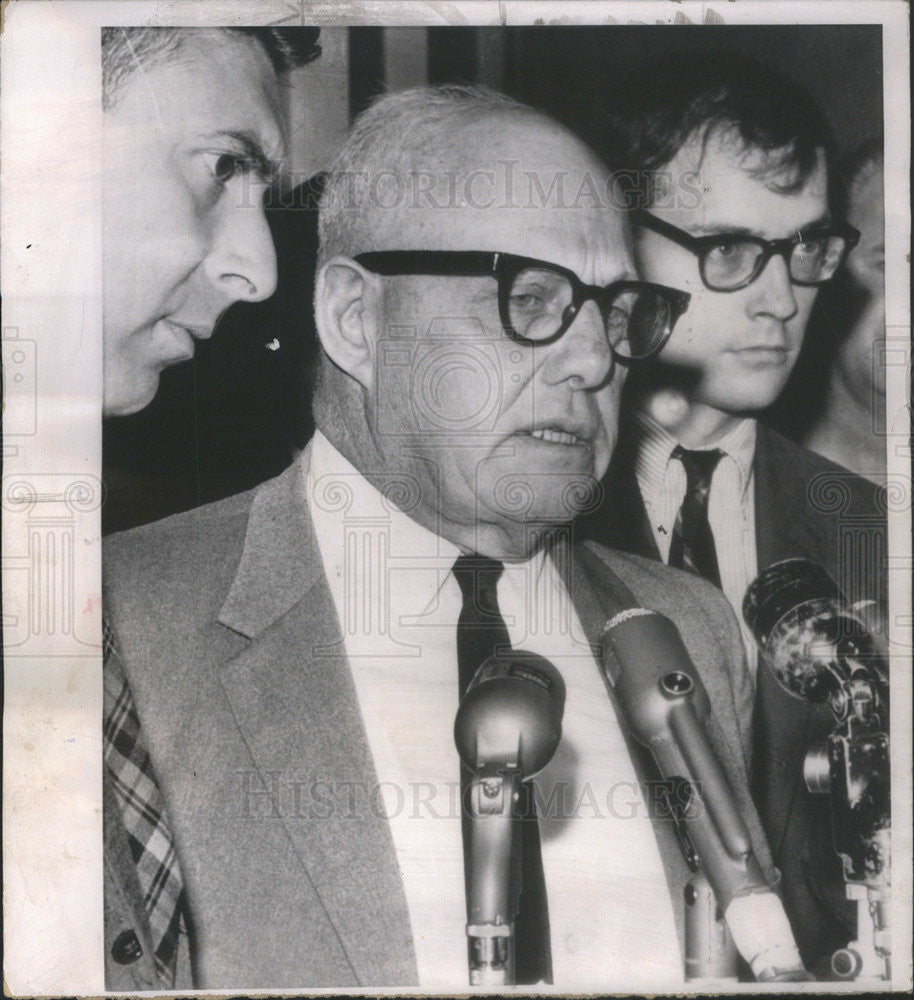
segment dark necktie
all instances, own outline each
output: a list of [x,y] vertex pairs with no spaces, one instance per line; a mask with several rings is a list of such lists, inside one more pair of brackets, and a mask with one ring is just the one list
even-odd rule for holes
[[[533,789],[531,782],[522,782],[516,815],[522,817],[521,852],[522,885],[515,927],[515,975],[517,985],[552,983],[552,969],[547,899]],[[457,646],[459,677],[459,693],[461,697],[480,666],[491,654],[510,650],[510,638],[498,606],[496,590],[498,580],[504,568],[502,562],[479,556],[460,556],[456,562],[453,571],[461,590],[463,602],[457,628]],[[466,783],[471,776],[468,769],[462,765],[462,783]]]
[[714,540],[708,518],[708,500],[713,472],[723,454],[720,450],[691,451],[677,445],[671,456],[680,460],[686,471],[687,483],[685,496],[674,526],[669,557],[669,565],[687,570],[700,576],[721,587],[720,576]]
[[104,759],[121,813],[136,871],[154,945],[155,966],[163,988],[171,988],[174,984],[178,941],[185,903],[183,882],[163,799],[147,752],[143,744],[140,723],[112,633],[105,621],[103,627],[104,677]]

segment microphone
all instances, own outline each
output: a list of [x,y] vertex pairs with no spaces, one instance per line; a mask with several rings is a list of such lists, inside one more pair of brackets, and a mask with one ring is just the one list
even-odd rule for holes
[[859,708],[860,691],[850,692],[862,684],[871,689],[868,710],[877,713],[887,731],[889,698],[887,653],[884,643],[868,626],[862,609],[850,605],[842,591],[823,568],[809,560],[796,558],[781,561],[768,567],[749,585],[743,603],[743,617],[755,637],[766,662],[783,689],[796,697],[818,703],[828,702],[840,722]]
[[455,720],[454,737],[461,760],[474,776],[464,791],[464,844],[468,950],[470,985],[514,984],[514,922],[518,912],[521,887],[520,854],[520,830],[514,810],[520,782],[533,777],[549,763],[560,740],[565,697],[564,681],[555,667],[541,656],[524,650],[514,650],[484,660],[461,700]]
[[804,779],[810,794],[829,794],[833,847],[842,862],[846,896],[857,903],[857,939],[832,955],[832,970],[841,978],[890,978],[889,897],[891,878],[891,788],[889,746],[889,667],[885,641],[870,629],[862,606],[850,605],[842,591],[822,567],[806,559],[788,559],[769,566],[750,584],[743,602],[743,617],[755,636],[763,658],[781,686],[792,696],[816,703],[828,703],[837,723],[825,742],[808,748],[803,765]]
[[635,607],[617,615],[604,625],[602,669],[616,696],[623,717],[635,738],[650,750],[662,777],[675,783],[683,822],[740,954],[747,960],[757,981],[806,981],[812,978],[803,966],[782,903],[766,883],[725,773],[703,728],[710,715],[710,699],[675,626],[665,615]]

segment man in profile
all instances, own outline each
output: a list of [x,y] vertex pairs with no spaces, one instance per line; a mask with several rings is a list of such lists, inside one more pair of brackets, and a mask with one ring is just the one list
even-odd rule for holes
[[[763,869],[770,875],[766,845],[749,798],[746,764],[751,694],[736,626],[722,598],[701,580],[595,546],[572,554],[567,526],[603,477],[613,451],[623,369],[658,350],[687,302],[668,288],[636,279],[626,223],[603,165],[574,136],[542,114],[488,91],[443,87],[389,95],[358,119],[332,170],[321,204],[315,315],[322,351],[314,398],[315,436],[291,469],[256,490],[107,540],[105,598],[151,761],[159,778],[184,876],[184,902],[193,967],[181,988],[412,987],[460,993],[468,986],[465,883],[459,795],[461,762],[452,733],[462,693],[490,652],[527,651],[552,661],[567,688],[560,746],[536,780],[536,809],[525,807],[516,981],[598,991],[672,987],[683,983],[683,889],[689,873],[671,822],[651,813],[642,794],[643,760],[622,732],[595,656],[607,618],[638,604],[675,619],[712,700],[709,730]],[[492,163],[518,161],[539,192],[550,192],[557,174],[570,186],[595,185],[607,195],[598,208],[513,198]],[[778,960],[791,965],[792,941],[778,940]],[[415,181],[429,197],[408,196]]]
[[[874,502],[874,490],[860,478],[779,436],[755,418],[781,394],[797,358],[818,288],[833,276],[860,234],[831,215],[828,186],[831,140],[823,113],[799,86],[744,58],[701,61],[679,57],[649,68],[630,87],[631,105],[615,119],[610,144],[631,187],[636,260],[641,276],[691,293],[688,310],[652,363],[632,373],[620,444],[604,484],[604,504],[590,519],[585,531],[607,545],[657,559],[704,577],[722,589],[739,617],[749,582],[773,562],[798,556],[818,563],[855,599],[884,597],[885,521]],[[811,796],[803,784],[803,755],[836,726],[830,707],[801,701],[783,691],[766,668],[758,666],[756,680],[755,795],[782,878],[787,909],[806,963],[824,961],[853,936],[854,926],[831,833],[828,798]],[[841,517],[856,518],[864,531],[852,565],[842,558]],[[751,670],[759,660],[753,637],[743,629]],[[825,499],[836,488],[847,500],[841,511]]]
[[[124,416],[150,404],[164,368],[192,358],[196,339],[210,337],[222,313],[235,301],[258,301],[272,294],[276,280],[276,258],[263,207],[264,191],[279,177],[285,144],[278,87],[285,73],[317,56],[319,28],[196,29],[119,27],[102,29],[104,174],[103,185],[103,240],[104,416]],[[182,875],[170,842],[169,823],[153,769],[136,726],[132,696],[119,664],[112,635],[104,624],[105,756],[106,964],[110,988],[163,989],[173,985],[178,960],[188,961],[181,915]],[[112,906],[112,886],[126,883],[135,890],[124,912]],[[131,792],[137,780],[144,782],[142,806]],[[168,919],[159,919],[167,899],[173,903]]]
[[279,79],[292,68],[317,56],[317,29],[104,28],[102,34],[104,159],[103,213],[104,414],[120,417],[146,407],[155,395],[162,369],[192,358],[196,341],[210,337],[221,315],[234,302],[269,298],[276,285],[276,256],[263,208],[264,193],[281,171],[285,132],[280,109]]

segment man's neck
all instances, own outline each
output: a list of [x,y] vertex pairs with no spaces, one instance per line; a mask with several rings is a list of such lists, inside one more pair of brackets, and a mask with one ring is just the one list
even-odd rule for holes
[[665,389],[653,394],[645,394],[639,402],[640,408],[673,437],[684,447],[689,449],[706,448],[714,445],[746,417],[725,412],[705,404],[690,401],[674,390]]
[[[473,519],[468,515],[464,521],[448,518],[437,493],[429,492],[417,497],[410,497],[410,505],[406,515],[423,527],[456,546],[464,552],[486,556],[506,562],[523,562],[531,556],[542,540],[522,522]],[[429,479],[415,475],[415,470],[405,466],[397,471],[389,460],[382,457],[370,436],[341,433],[339,427],[319,419],[318,428],[329,443],[366,481],[396,505],[399,491],[390,487],[400,473],[404,484],[418,484],[425,481],[426,490],[431,490]]]

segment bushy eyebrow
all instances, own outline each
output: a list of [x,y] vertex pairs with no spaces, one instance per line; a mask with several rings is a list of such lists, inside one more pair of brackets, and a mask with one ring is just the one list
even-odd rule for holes
[[249,133],[232,130],[224,130],[207,137],[208,138],[216,139],[221,136],[231,138],[241,147],[244,157],[251,163],[252,167],[258,178],[266,183],[273,183],[281,176],[282,166],[280,162],[270,157],[263,148],[260,142]]

